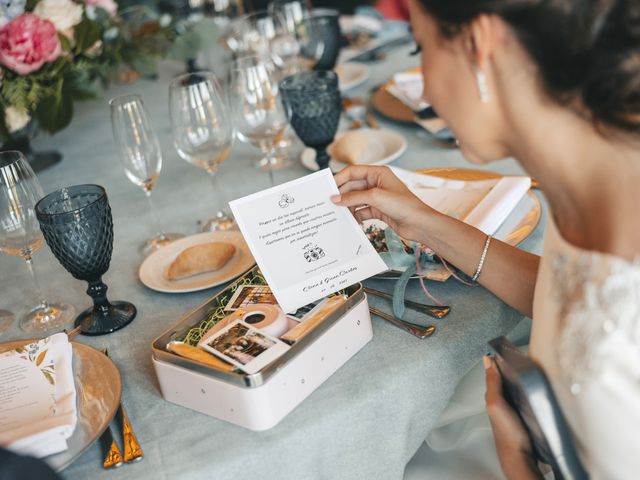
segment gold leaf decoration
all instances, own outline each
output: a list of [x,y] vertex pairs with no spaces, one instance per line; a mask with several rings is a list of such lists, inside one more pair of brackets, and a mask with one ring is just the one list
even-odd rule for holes
[[48,349],[45,349],[39,354],[36,360],[36,366],[40,366],[40,365],[44,360]]

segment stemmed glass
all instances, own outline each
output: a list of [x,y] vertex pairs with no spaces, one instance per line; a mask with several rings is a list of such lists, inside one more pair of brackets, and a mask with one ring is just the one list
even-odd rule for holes
[[269,173],[271,184],[275,184],[273,172],[273,166],[278,163],[277,146],[284,134],[288,124],[279,93],[278,83],[274,79],[267,61],[257,56],[248,56],[237,59],[234,64],[232,74],[231,97],[231,108],[233,121],[239,134],[244,139],[260,149],[264,156],[264,164]]
[[229,116],[227,105],[223,98],[220,86],[214,74],[210,72],[198,72],[179,76],[171,82],[169,94],[170,100],[170,114],[175,148],[181,158],[207,172],[211,180],[219,209],[213,218],[205,222],[202,231],[227,230],[234,227],[235,223],[231,215],[225,211],[216,180],[220,165],[228,156],[231,151],[234,133]]
[[152,199],[152,190],[156,185],[162,166],[162,154],[159,142],[154,132],[140,95],[120,95],[110,100],[112,130],[119,157],[124,167],[127,178],[135,185],[142,189],[148,202],[156,233],[153,237],[147,240],[142,248],[142,252],[146,255],[184,236],[176,233],[166,233],[162,230],[157,212]]
[[299,137],[305,145],[316,150],[316,162],[321,170],[328,167],[330,158],[325,149],[332,143],[337,130],[341,111],[341,100],[337,75],[332,71],[310,71],[297,73],[286,78],[280,84],[283,99],[291,124]]
[[295,73],[295,71],[312,69],[322,57],[325,47],[320,26],[317,19],[312,15],[306,2],[294,0],[293,1],[279,2],[272,3],[270,6],[271,13],[278,23],[278,30],[282,36],[287,35],[293,38],[297,43],[297,69],[293,70],[290,67],[288,73]]
[[42,294],[38,278],[33,263],[33,255],[42,244],[43,239],[34,210],[35,203],[44,195],[42,189],[33,171],[22,153],[14,151],[0,152],[0,251],[23,258],[33,279],[39,304],[20,320],[20,329],[32,334],[40,334],[56,330],[60,330],[72,321],[75,311],[72,306],[62,303],[48,302]]
[[336,63],[340,52],[342,36],[339,21],[339,11],[331,9],[313,9],[312,15],[316,22],[319,34],[324,47],[322,53],[314,67],[315,70],[330,70],[334,69]]
[[84,311],[76,318],[75,325],[81,327],[81,332],[86,335],[100,335],[113,332],[127,325],[135,318],[137,311],[131,303],[123,301],[109,302],[106,295],[107,287],[102,281],[102,277],[109,268],[113,246],[113,224],[110,206],[105,189],[97,185],[79,185],[61,189],[50,194],[40,200],[35,207],[36,215],[46,242],[62,266],[76,278],[90,283],[86,293],[92,297],[95,306]]

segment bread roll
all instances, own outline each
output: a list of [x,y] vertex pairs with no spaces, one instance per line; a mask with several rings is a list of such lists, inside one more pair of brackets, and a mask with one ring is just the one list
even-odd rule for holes
[[217,270],[223,267],[231,258],[234,254],[236,249],[233,245],[227,243],[217,242],[212,242],[195,245],[187,248],[179,254],[166,271],[166,278],[171,281],[182,279],[198,274]]
[[328,152],[334,159],[340,162],[350,164],[365,164],[374,162],[381,159],[384,155],[384,146],[381,141],[371,134],[371,131],[363,130],[355,130],[346,133],[331,145]]

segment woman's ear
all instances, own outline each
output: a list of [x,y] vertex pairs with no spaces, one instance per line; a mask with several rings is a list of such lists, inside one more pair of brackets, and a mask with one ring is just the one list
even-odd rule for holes
[[497,18],[493,15],[485,14],[481,14],[470,22],[465,30],[466,39],[465,44],[465,49],[468,56],[469,60],[474,67],[481,68],[485,67],[495,51],[496,45],[496,30],[498,26],[496,22]]

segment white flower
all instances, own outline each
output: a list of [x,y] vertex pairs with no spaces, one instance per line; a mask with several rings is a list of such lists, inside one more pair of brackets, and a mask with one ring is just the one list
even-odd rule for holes
[[25,127],[29,122],[31,118],[26,110],[22,110],[12,106],[5,109],[5,123],[10,133],[18,131]]
[[83,9],[82,5],[77,4],[70,0],[41,0],[36,6],[33,13],[44,19],[51,21],[59,32],[64,32],[69,30],[80,22],[82,18]]
[[167,14],[162,14],[159,19],[159,25],[164,28],[168,27],[170,24],[172,19],[171,15]]

